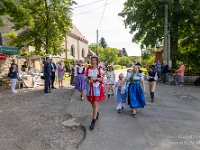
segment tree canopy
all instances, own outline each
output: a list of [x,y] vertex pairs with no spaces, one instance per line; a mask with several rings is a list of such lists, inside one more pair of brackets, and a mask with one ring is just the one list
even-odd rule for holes
[[200,1],[198,0],[152,0],[127,0],[124,4],[124,9],[118,14],[124,18],[125,27],[129,27],[130,33],[134,34],[132,41],[137,43],[141,42],[141,48],[151,47],[155,47],[157,41],[162,42],[164,33],[164,10],[165,4],[168,4],[169,12],[169,29],[171,37],[171,55],[174,62],[177,58],[178,48],[182,47],[186,47],[187,45],[191,45],[190,48],[194,49],[198,49],[200,42],[199,43],[200,37],[199,31],[200,19]]
[[102,37],[99,42],[99,46],[104,47],[102,48],[106,48],[108,45],[105,39]]
[[[28,18],[29,24],[30,25],[26,26],[23,24],[18,24],[19,21],[15,18],[11,20],[14,24],[13,28],[17,30],[22,29],[26,29],[14,38],[12,38],[11,44],[15,44],[20,48],[28,47],[29,46],[33,46],[35,47],[35,51],[42,51],[44,50],[46,54],[51,54],[56,55],[62,52],[67,50],[62,46],[62,42],[63,44],[65,38],[69,32],[71,27],[72,27],[72,19],[71,21],[72,10],[71,6],[76,3],[72,0],[45,0],[41,1],[35,0],[30,1],[24,0],[19,0],[20,5],[25,9],[28,10]],[[20,15],[19,18],[20,20]]]

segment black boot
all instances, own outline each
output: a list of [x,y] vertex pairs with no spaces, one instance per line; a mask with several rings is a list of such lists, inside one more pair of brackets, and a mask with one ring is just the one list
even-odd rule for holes
[[99,112],[97,112],[96,120],[98,120],[99,114]]
[[95,126],[96,119],[93,119],[91,123],[90,129],[93,130]]
[[154,102],[154,92],[149,93],[151,94],[151,101],[149,102]]

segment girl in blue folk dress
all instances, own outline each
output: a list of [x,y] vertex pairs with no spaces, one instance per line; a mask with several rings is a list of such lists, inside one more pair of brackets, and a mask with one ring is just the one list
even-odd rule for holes
[[119,86],[122,82],[124,77],[122,73],[119,75],[119,80],[115,82],[115,83],[114,87],[117,88],[117,99],[118,105],[116,109],[117,109],[118,113],[121,113],[123,108],[124,108],[124,103],[126,103],[126,99],[127,95],[126,90],[126,83],[124,83],[120,88]]
[[128,103],[132,109],[133,116],[134,115],[136,115],[136,109],[138,108],[142,108],[147,105],[146,104],[144,96],[145,88],[143,74],[139,72],[138,66],[134,66],[133,71],[131,73],[127,75],[123,81],[119,86],[119,87],[123,87],[122,86],[125,82],[129,82],[128,87]]

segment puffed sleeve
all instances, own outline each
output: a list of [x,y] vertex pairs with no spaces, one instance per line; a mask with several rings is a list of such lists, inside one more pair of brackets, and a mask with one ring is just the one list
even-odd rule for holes
[[77,76],[77,68],[79,67],[75,67],[74,74],[74,76]]
[[154,79],[156,82],[158,78],[157,73],[157,71],[154,78]]
[[141,75],[141,81],[145,80],[144,79],[144,75],[142,73]]
[[100,69],[100,76],[103,77],[104,75],[104,71],[101,67]]
[[128,81],[129,80],[130,80],[131,73],[127,73],[127,75],[123,78]]

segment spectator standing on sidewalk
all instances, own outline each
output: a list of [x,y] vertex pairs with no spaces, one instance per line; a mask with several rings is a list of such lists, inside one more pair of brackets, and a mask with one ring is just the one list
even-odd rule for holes
[[158,78],[157,73],[155,70],[154,66],[152,64],[150,67],[150,71],[148,72],[147,79],[149,82],[149,89],[151,98],[150,102],[154,102],[154,93],[156,85],[156,82]]
[[180,61],[179,63],[179,67],[180,66],[178,70],[176,70],[177,77],[177,81],[179,86],[183,86],[184,82],[184,77],[185,67],[182,61]]
[[45,80],[44,91],[46,93],[50,93],[49,88],[48,88],[50,84],[51,71],[50,56],[48,56],[47,58],[46,56],[46,61],[45,61],[43,70],[45,71],[43,71]]
[[16,64],[12,63],[10,68],[9,71],[9,75],[11,82],[11,91],[13,94],[18,92],[15,90],[15,89],[17,81],[17,76],[18,70]]
[[61,62],[59,62],[58,69],[58,82],[59,88],[63,88],[63,83],[65,70],[64,67]]
[[91,57],[91,67],[88,67],[86,70],[86,90],[87,100],[91,103],[93,110],[93,117],[92,122],[90,128],[92,130],[94,129],[96,121],[97,121],[99,115],[98,108],[98,102],[105,100],[105,97],[103,85],[102,81],[103,81],[104,72],[102,68],[98,67],[98,57]]
[[158,78],[161,78],[162,66],[162,64],[161,64],[159,59],[156,66],[156,70],[157,72]]
[[[54,89],[55,89],[54,84],[55,79],[56,75],[56,71],[57,69],[56,64],[52,61],[52,57],[50,60],[51,68],[51,88]],[[49,88],[50,88],[50,87],[49,86]]]
[[86,70],[84,66],[83,67],[83,62],[81,59],[79,62],[79,65],[76,69],[74,73],[74,76],[75,88],[77,91],[78,89],[81,94],[80,98],[82,99],[80,100],[84,100],[84,92],[86,84],[85,81],[85,70]]
[[163,67],[162,74],[163,80],[161,80],[165,83],[168,83],[169,82],[168,75],[170,69],[169,66],[168,66],[166,61],[163,62]]
[[125,77],[125,79],[123,80],[119,86],[119,87],[123,87],[122,86],[125,82],[129,82],[128,87],[128,103],[132,109],[132,114],[135,115],[136,115],[136,109],[138,108],[142,108],[147,105],[146,104],[144,96],[145,89],[144,78],[142,73],[139,73],[139,69],[138,66],[134,66],[133,71]]
[[73,86],[74,86],[74,75],[76,63],[74,60],[72,67],[71,65],[70,76],[70,85]]

